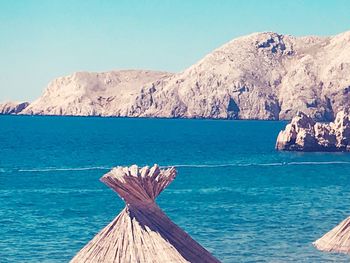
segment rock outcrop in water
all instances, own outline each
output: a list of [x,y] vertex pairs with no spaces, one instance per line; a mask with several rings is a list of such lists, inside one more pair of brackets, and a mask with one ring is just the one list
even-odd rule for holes
[[42,96],[21,113],[26,114],[61,115],[92,115],[115,116],[148,117],[214,118],[233,119],[290,119],[300,110],[317,120],[332,120],[337,112],[350,103],[350,31],[331,37],[296,37],[269,32],[257,33],[235,39],[215,50],[200,61],[182,72],[175,74],[145,71],[123,71],[100,73],[76,73],[70,76],[56,79],[51,83]]
[[20,102],[22,103],[14,102],[6,102],[0,104],[0,114],[6,115],[13,114],[17,114],[24,110],[25,108],[29,106],[29,103],[27,102]]
[[276,147],[277,150],[292,151],[350,151],[350,114],[349,110],[343,110],[338,112],[334,121],[335,122],[325,123],[315,122],[311,117],[301,112],[300,112],[292,119],[290,124],[287,125],[285,129],[280,132],[277,138]]
[[113,189],[126,202],[126,206],[118,216],[89,242],[70,262],[116,262],[114,263],[139,262],[160,263],[167,262],[171,263],[190,262],[216,263],[220,262],[168,218],[155,202],[155,198],[172,182],[176,175],[176,171],[173,167],[161,171],[156,164],[151,168],[147,167],[139,168],[135,165],[128,167],[117,167],[112,170],[101,178],[101,181]]

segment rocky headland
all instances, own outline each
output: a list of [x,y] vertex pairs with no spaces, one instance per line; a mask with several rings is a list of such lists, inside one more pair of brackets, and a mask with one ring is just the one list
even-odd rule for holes
[[332,152],[339,151],[343,152],[350,151],[350,113],[348,109],[338,112],[334,121],[327,123],[316,122],[309,116],[300,111],[297,114],[286,127],[285,130],[280,131],[276,143],[276,149],[284,151],[328,151]]
[[27,107],[29,106],[29,103],[27,102],[6,102],[0,104],[0,114],[7,115],[13,114],[17,114],[21,112]]
[[207,55],[200,61],[179,73],[172,73],[138,70],[113,71],[100,73],[80,72],[53,80],[40,97],[23,110],[19,114],[38,115],[110,116],[142,117],[191,118],[280,120],[291,119],[299,110],[319,121],[330,121],[334,119],[334,114],[350,104],[350,31],[335,36],[327,37],[308,36],[298,37],[270,32],[256,33],[234,39]]
[[131,107],[134,103],[134,96],[148,96],[143,94],[143,88],[146,84],[159,81],[170,76],[172,74],[163,72],[140,70],[121,70],[101,73],[79,72],[75,73],[69,76],[57,78],[50,83],[40,98],[30,104],[21,114],[34,115],[60,115],[83,116],[137,116],[139,110],[137,106]]

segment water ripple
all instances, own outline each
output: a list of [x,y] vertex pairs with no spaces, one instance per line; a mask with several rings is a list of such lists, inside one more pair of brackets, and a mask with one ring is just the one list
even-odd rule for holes
[[[233,163],[211,164],[178,164],[160,165],[161,168],[175,167],[180,168],[211,168],[234,167],[262,166],[284,166],[307,165],[350,165],[350,161],[302,161],[300,162],[281,162],[259,163]],[[0,173],[13,172],[24,172],[22,173],[31,172],[45,172],[68,171],[66,172],[73,171],[100,170],[105,170],[107,171],[113,168],[112,166],[93,166],[89,167],[53,167],[31,168],[0,168]]]

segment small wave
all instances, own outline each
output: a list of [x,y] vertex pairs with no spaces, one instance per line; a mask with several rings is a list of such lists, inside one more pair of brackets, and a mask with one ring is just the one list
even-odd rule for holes
[[181,167],[198,168],[211,168],[222,167],[233,166],[237,166],[237,164],[174,164],[176,165],[171,165],[159,166],[162,168],[177,167]]
[[[282,162],[260,163],[233,163],[211,164],[185,164],[163,165],[159,167],[164,168],[175,167],[180,168],[209,168],[232,167],[238,167],[261,166],[282,166],[305,165],[350,165],[350,161],[301,161],[299,162]],[[23,172],[44,172],[67,171],[75,171],[98,170],[104,170],[106,171],[111,169],[114,167],[106,166],[94,166],[90,167],[49,167],[26,169],[16,169],[18,168],[8,169],[0,168],[0,173],[5,173],[10,171]]]
[[204,188],[198,189],[198,192],[205,194],[209,194],[218,192],[227,191],[225,192],[232,191],[232,188],[226,187],[213,187],[211,188]]
[[327,161],[321,162],[323,161],[306,161],[304,162],[285,162],[263,163],[236,163],[214,164],[183,164],[162,166],[163,168],[174,167],[196,168],[209,168],[230,167],[236,167],[255,166],[285,166],[290,165],[288,166],[299,165],[322,165],[343,164],[350,164],[350,161]]
[[193,192],[193,189],[170,189],[169,188],[168,193],[175,194],[180,194],[189,193]]
[[278,166],[285,165],[285,163],[226,163],[224,164],[184,164],[161,166],[161,168],[175,167],[180,168],[182,167],[187,168],[211,168],[230,167],[234,167],[257,166]]
[[110,167],[97,166],[95,167],[82,167],[60,168],[56,168],[52,167],[48,168],[44,168],[26,169],[19,169],[18,172],[44,172],[61,171],[76,171],[93,170],[108,170],[112,168]]
[[329,161],[319,162],[315,161],[312,161],[308,162],[290,162],[286,164],[291,165],[319,165],[336,164],[350,164],[350,162],[348,161]]
[[20,188],[18,189],[0,190],[1,195],[12,195],[16,193],[34,193],[53,194],[51,193],[60,194],[70,194],[74,193],[78,194],[93,193],[97,193],[105,191],[101,189],[74,189],[70,188],[64,189],[54,188],[34,189],[24,189]]

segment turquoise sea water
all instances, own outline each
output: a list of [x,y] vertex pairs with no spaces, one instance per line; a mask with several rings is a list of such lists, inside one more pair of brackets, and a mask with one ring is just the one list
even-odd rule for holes
[[279,153],[274,150],[275,137],[286,122],[146,119],[7,116],[0,116],[0,262],[66,262],[102,228],[114,218],[124,206],[122,200],[98,179],[113,166],[134,164],[143,165],[157,163],[163,166],[174,165],[178,167],[178,177],[158,198],[157,202],[170,218],[223,262],[349,262],[348,256],[320,252],[313,248],[312,242],[350,215],[350,155],[341,153]]

